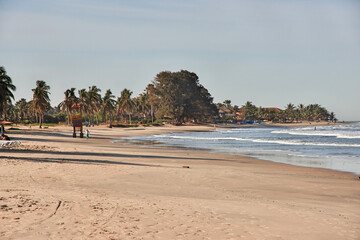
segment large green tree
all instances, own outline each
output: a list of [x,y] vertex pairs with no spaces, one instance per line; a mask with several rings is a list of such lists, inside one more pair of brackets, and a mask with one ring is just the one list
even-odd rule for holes
[[4,113],[4,109],[6,106],[11,104],[12,98],[13,100],[15,99],[13,93],[16,89],[15,85],[13,85],[11,77],[8,76],[6,71],[4,67],[2,66],[0,66],[0,119],[2,118]]
[[50,108],[50,101],[49,94],[50,86],[47,85],[45,81],[39,79],[36,83],[36,88],[32,89],[33,92],[32,109],[36,115],[37,118],[39,122],[39,128],[41,128],[42,127],[43,117],[47,109]]
[[207,89],[200,84],[198,76],[194,73],[184,70],[177,72],[172,72],[166,71],[158,73],[152,83],[147,87],[147,91],[152,95],[156,96],[157,99],[152,101],[157,104],[157,115],[171,117],[175,119],[177,123],[182,123],[185,121],[195,120],[195,121],[213,116],[217,114],[217,110],[216,106],[213,102],[213,99]]

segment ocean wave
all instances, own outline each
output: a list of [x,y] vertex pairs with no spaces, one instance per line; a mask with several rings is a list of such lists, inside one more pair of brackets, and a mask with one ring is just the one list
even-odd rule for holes
[[276,134],[284,134],[304,136],[317,136],[334,137],[342,139],[360,139],[360,125],[358,124],[351,124],[349,125],[341,125],[323,126],[301,127],[297,128],[277,130],[271,131],[271,133]]
[[360,139],[360,133],[358,132],[340,132],[336,133],[328,132],[320,132],[322,131],[314,132],[310,132],[302,131],[304,132],[298,131],[284,130],[280,130],[278,131],[273,131],[270,133],[281,134],[299,135],[304,136],[324,136],[340,138],[345,139]]
[[328,143],[310,142],[297,141],[291,140],[293,141],[280,140],[276,140],[258,139],[252,139],[251,141],[259,143],[271,143],[287,145],[312,146],[318,146],[337,147],[360,147],[360,144],[355,144],[337,143]]
[[226,129],[228,130],[221,129],[217,130],[217,132],[222,133],[240,133],[249,132],[253,133],[254,132],[258,132],[269,131],[269,129],[274,129],[272,128],[235,128],[231,129]]
[[185,136],[167,136],[167,137],[175,139],[181,139],[198,140],[211,140],[209,141],[216,140],[245,140],[243,141],[249,140],[244,138],[228,137],[201,137]]
[[292,140],[282,140],[260,139],[243,138],[235,137],[202,137],[182,136],[167,136],[174,139],[179,139],[198,140],[215,141],[228,140],[243,141],[247,141],[257,143],[270,143],[274,144],[291,145],[318,146],[339,147],[360,147],[360,144],[335,143],[328,143],[312,142],[308,142]]

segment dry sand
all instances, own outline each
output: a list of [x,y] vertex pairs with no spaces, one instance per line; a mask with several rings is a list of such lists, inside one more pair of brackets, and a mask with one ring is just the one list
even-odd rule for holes
[[22,142],[20,147],[0,149],[0,239],[327,239],[360,239],[360,180],[356,175],[328,170],[299,167],[253,159],[245,157],[192,151],[142,147],[120,143],[111,143],[110,139],[118,137],[195,130],[211,130],[210,127],[166,127],[127,129],[90,128],[90,139],[72,138],[71,128],[31,129],[8,132],[11,137]]

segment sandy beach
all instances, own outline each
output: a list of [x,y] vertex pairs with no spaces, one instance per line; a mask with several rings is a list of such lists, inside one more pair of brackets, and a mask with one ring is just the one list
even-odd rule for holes
[[300,167],[259,160],[241,156],[209,153],[202,151],[197,151],[130,145],[121,142],[111,143],[112,138],[189,131],[210,131],[213,127],[205,126],[164,126],[166,127],[112,128],[100,127],[90,128],[90,139],[72,138],[72,127],[62,127],[43,129],[23,127],[19,130],[7,131],[12,140],[21,141],[21,146],[0,148],[0,239],[268,239],[360,239],[360,184],[359,175],[322,169]]

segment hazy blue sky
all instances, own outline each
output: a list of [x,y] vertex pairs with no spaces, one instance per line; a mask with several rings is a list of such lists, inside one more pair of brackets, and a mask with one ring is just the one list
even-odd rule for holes
[[239,107],[249,100],[258,106],[268,107],[273,106],[282,108],[290,102],[296,105],[317,103],[336,113],[339,120],[360,120],[360,1],[356,0],[221,0],[101,0],[0,0],[0,65],[4,65],[17,88],[16,101],[23,97],[30,100],[36,80],[44,80],[50,85],[52,105],[57,105],[63,98],[65,90],[72,87],[81,88],[96,85],[104,92],[110,88],[117,97],[123,88],[133,90],[135,96],[142,92],[158,72],[166,70],[173,71],[184,69],[194,72],[199,76],[201,83],[210,91],[216,103],[229,99]]

